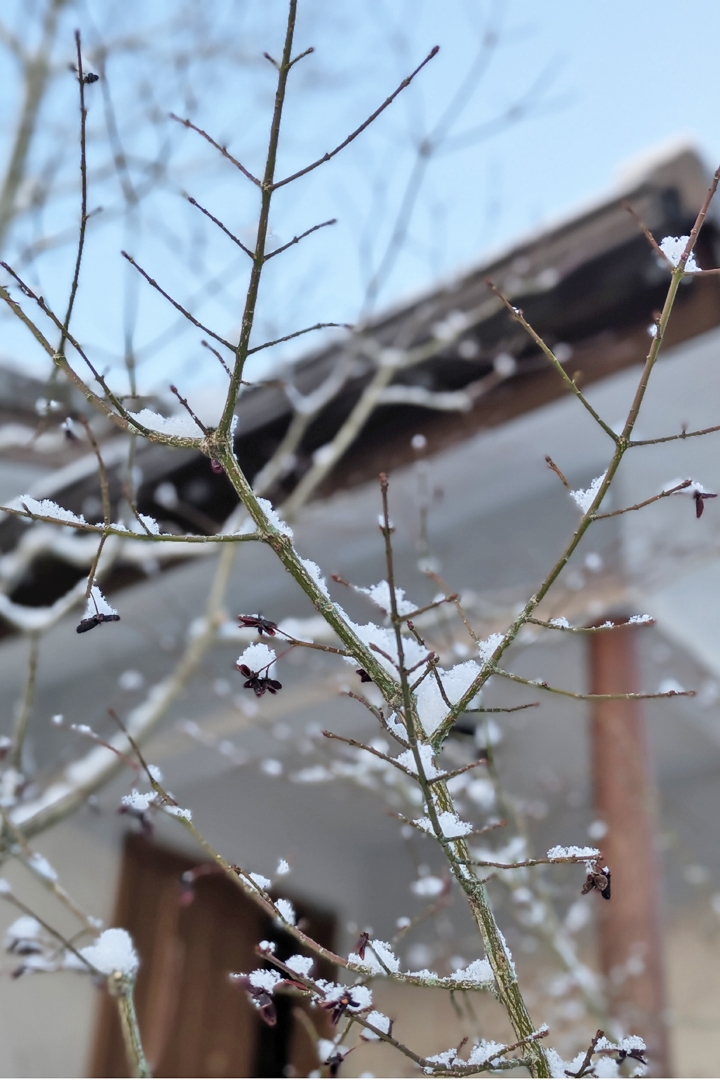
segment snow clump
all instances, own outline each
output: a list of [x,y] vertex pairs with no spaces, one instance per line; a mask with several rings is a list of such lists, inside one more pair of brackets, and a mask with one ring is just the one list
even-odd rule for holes
[[94,943],[79,950],[81,954],[92,966],[103,974],[111,975],[118,971],[124,976],[130,978],[134,977],[139,967],[139,959],[133,945],[132,939],[127,931],[121,928],[111,928],[106,930],[96,939]]
[[585,490],[581,489],[573,490],[569,493],[583,513],[587,513],[595,499],[605,479],[606,473],[603,473],[592,481],[588,489]]
[[[678,237],[668,236],[664,238],[659,245],[661,250],[665,256],[674,267],[678,266],[689,240],[689,235]],[[691,252],[685,265],[685,271],[688,273],[693,273],[702,272],[695,259],[694,253]]]

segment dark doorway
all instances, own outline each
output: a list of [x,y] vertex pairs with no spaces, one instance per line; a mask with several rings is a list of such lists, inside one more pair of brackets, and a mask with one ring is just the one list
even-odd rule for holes
[[[185,906],[181,903],[181,875],[196,864],[193,860],[152,843],[138,834],[126,837],[114,925],[126,928],[132,936],[142,961],[136,988],[136,1003],[145,1052],[155,1077],[260,1077],[305,1076],[318,1066],[312,1031],[325,1035],[326,1014],[308,1011],[298,999],[277,995],[278,1021],[273,1029],[263,1023],[243,992],[227,979],[230,971],[249,971],[263,964],[253,950],[263,937],[276,941],[280,958],[301,951],[293,940],[281,931],[223,874],[207,874],[196,881],[194,902]],[[125,1077],[129,1075],[115,1002],[103,993],[89,1075],[95,1077]],[[297,913],[320,944],[333,948],[334,918],[294,900]],[[318,961],[316,972],[324,978],[334,978],[333,968]]]

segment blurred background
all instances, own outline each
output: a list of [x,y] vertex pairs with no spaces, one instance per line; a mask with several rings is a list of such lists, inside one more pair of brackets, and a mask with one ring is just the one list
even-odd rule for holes
[[[316,52],[294,69],[280,154],[280,173],[287,174],[334,146],[369,115],[436,43],[441,52],[383,118],[334,161],[279,193],[271,228],[276,246],[318,223],[336,217],[337,223],[269,267],[256,330],[257,344],[318,322],[353,322],[469,265],[603,192],[634,157],[666,141],[687,137],[713,162],[718,152],[715,105],[720,77],[713,55],[720,14],[711,2],[607,3],[601,7],[561,2],[450,0],[446,3],[363,0],[350,8],[308,0],[300,6],[296,43]],[[132,359],[144,393],[164,389],[169,375],[188,384],[223,377],[197,362],[197,349],[182,318],[141,282],[119,254],[124,247],[180,302],[191,303],[197,317],[228,337],[237,329],[247,258],[185,199],[192,195],[245,242],[253,238],[257,193],[207,142],[168,118],[171,111],[200,125],[255,172],[260,168],[274,89],[274,71],[262,54],[279,50],[286,7],[278,0],[260,4],[223,0],[210,6],[189,0],[115,5],[67,0],[6,0],[0,30],[0,243],[5,257],[53,302],[63,298],[72,265],[78,213],[78,113],[76,85],[68,68],[74,61],[73,29],[80,28],[88,65],[104,77],[88,90],[89,234],[75,330],[122,382],[126,359]],[[3,312],[1,352],[3,362],[41,373],[45,362]],[[256,358],[253,376],[299,350],[296,342]]]

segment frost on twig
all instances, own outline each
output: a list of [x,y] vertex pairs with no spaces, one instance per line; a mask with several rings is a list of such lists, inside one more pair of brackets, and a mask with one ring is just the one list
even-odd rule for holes
[[[391,608],[390,589],[387,581],[383,580],[375,585],[368,587],[355,586],[356,591],[366,595],[386,614],[390,613]],[[413,603],[405,598],[404,589],[395,586],[395,595],[396,609],[400,615],[408,615],[416,611],[419,605]]]
[[583,489],[571,490],[570,495],[581,510],[585,514],[589,511],[591,506],[595,500],[605,479],[606,474],[604,473],[594,479],[588,489],[584,490]]
[[76,524],[81,525],[86,524],[85,518],[60,506],[52,500],[48,499],[38,500],[28,495],[19,496],[15,502],[20,504],[31,515],[54,518],[59,522],[70,525]]
[[666,491],[676,489],[674,493],[691,497],[695,502],[696,517],[699,518],[703,515],[705,501],[709,499],[713,499],[717,497],[717,493],[713,493],[706,488],[699,481],[693,480],[685,480],[687,481],[674,480],[673,482],[665,486]]
[[111,606],[97,585],[93,584],[90,590],[84,615],[76,629],[78,633],[84,633],[103,623],[119,621],[120,617],[116,609]]
[[[689,235],[679,237],[667,236],[660,241],[659,248],[669,263],[675,268],[679,266],[682,257],[690,240]],[[686,273],[697,273],[702,271],[697,263],[695,257],[694,252],[691,251],[685,263],[684,269]]]
[[548,859],[588,859],[592,860],[600,855],[599,849],[591,847],[565,846],[556,845],[548,850],[547,855]]
[[[455,811],[441,811],[436,815],[441,835],[449,839],[453,839],[473,833],[473,825],[460,819]],[[413,823],[418,829],[429,834],[434,833],[434,823],[427,817],[421,817]]]
[[146,408],[137,413],[129,412],[127,416],[142,427],[162,435],[186,439],[200,439],[204,434],[195,421],[189,414],[182,413],[169,417],[165,417],[150,409]]

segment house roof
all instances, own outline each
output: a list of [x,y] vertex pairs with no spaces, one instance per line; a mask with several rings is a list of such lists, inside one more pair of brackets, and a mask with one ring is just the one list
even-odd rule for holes
[[[413,457],[408,437],[419,429],[428,439],[430,453],[467,439],[475,432],[503,424],[565,394],[564,384],[484,282],[489,276],[526,316],[584,386],[639,362],[647,350],[646,328],[666,289],[667,274],[622,204],[628,199],[656,236],[688,233],[708,184],[708,172],[692,148],[680,148],[652,164],[608,197],[377,319],[362,331],[301,358],[282,374],[303,396],[314,392],[342,367],[345,372],[333,394],[309,426],[291,465],[269,494],[277,504],[289,494],[311,464],[314,453],[336,434],[387,351],[428,347],[428,358],[396,374],[394,388],[412,399],[380,404],[318,493],[354,486]],[[139,509],[156,517],[167,529],[206,533],[216,530],[238,501],[224,476],[213,473],[206,459],[192,452],[142,444],[135,459],[142,478],[138,493]],[[292,408],[288,394],[276,383],[248,389],[238,401],[237,456],[249,477],[255,476],[275,451],[290,423]],[[6,578],[7,593],[18,603],[44,607],[63,595],[84,572],[49,542],[29,559],[12,562],[12,574]],[[49,497],[93,520],[99,513],[99,489],[94,455],[74,461],[30,487],[32,495]],[[688,282],[678,300],[665,341],[671,346],[720,323],[720,280],[714,277]],[[125,439],[116,437],[106,444],[110,493],[114,511],[123,498]],[[138,579],[145,557],[127,545],[111,574],[110,589]],[[709,217],[699,240],[698,257],[701,265],[716,265],[720,244],[715,218]],[[0,521],[0,551],[14,552],[27,528],[20,520]],[[439,395],[464,394],[469,407],[450,410],[434,407]],[[171,510],[155,496],[161,483],[172,483],[180,498]],[[24,399],[32,399],[33,388],[24,387]]]

